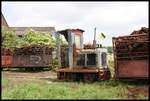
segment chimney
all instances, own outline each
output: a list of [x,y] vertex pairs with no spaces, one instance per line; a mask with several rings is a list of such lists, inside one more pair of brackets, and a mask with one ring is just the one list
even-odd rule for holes
[[96,26],[94,29],[94,34],[93,47],[95,50],[96,46]]

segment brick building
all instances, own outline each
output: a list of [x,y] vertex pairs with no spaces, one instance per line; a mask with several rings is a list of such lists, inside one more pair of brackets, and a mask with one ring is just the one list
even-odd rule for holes
[[21,37],[26,34],[26,31],[30,29],[32,29],[36,31],[43,32],[47,34],[51,34],[56,31],[55,28],[56,27],[12,27],[8,26],[8,24],[5,18],[1,12],[1,22],[2,20],[1,26],[5,26],[9,28],[8,29],[9,31],[13,29],[17,30],[16,31],[16,34],[20,37]]
[[1,26],[4,26],[9,27],[7,22],[5,18],[1,12]]

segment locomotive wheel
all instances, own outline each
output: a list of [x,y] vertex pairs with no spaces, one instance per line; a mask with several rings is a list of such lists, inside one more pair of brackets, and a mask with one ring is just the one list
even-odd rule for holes
[[58,71],[57,75],[57,79],[61,80],[59,79],[61,79],[60,74]]
[[87,74],[84,74],[84,81],[89,83],[94,81],[93,75],[95,74],[92,75],[92,74],[85,73]]
[[70,76],[69,81],[73,82],[74,80],[75,82],[75,75],[72,73],[70,73],[69,78]]
[[111,77],[111,73],[112,72],[108,71],[107,70],[106,77],[105,76],[106,80],[109,80]]
[[103,75],[99,75],[99,80],[104,81],[105,80],[109,80],[111,78],[111,74],[110,71],[104,71],[104,74]]
[[26,68],[25,67],[25,71],[32,71],[34,70],[30,67]]

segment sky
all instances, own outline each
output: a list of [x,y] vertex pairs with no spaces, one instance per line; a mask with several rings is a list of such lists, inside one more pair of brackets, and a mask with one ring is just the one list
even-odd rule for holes
[[[104,2],[92,2],[88,1],[84,2],[60,2],[56,1],[50,2],[16,2],[18,1],[12,2],[8,2],[5,1],[1,2],[2,7],[1,10],[7,22],[10,27],[55,27],[56,31],[66,29],[78,29],[76,28],[82,29],[86,32],[83,33],[84,41],[84,43],[90,42],[93,43],[94,35],[94,29],[96,26],[96,38],[97,44],[102,44],[102,46],[112,46],[112,37],[116,37],[121,36],[128,35],[134,31],[134,30],[138,30],[142,27],[149,27],[148,24],[149,19],[148,12],[149,2],[136,1],[134,2],[122,2],[124,1],[114,2],[110,1]],[[106,36],[105,40],[100,39],[100,35],[102,33]]]

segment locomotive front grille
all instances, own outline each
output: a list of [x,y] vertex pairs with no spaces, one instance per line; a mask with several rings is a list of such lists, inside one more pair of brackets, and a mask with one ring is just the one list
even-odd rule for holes
[[87,65],[96,65],[96,54],[87,54]]
[[96,53],[88,53],[90,54],[86,53],[81,53],[83,54],[78,54],[77,59],[77,67],[83,68],[81,67],[85,68],[86,67],[93,68],[91,67],[96,67],[96,55],[97,57]]
[[79,54],[77,57],[77,65],[80,66],[84,66],[85,64],[85,54]]
[[101,57],[102,65],[102,66],[106,66],[107,64],[106,58],[107,54],[104,52],[103,51],[101,55],[102,59]]

